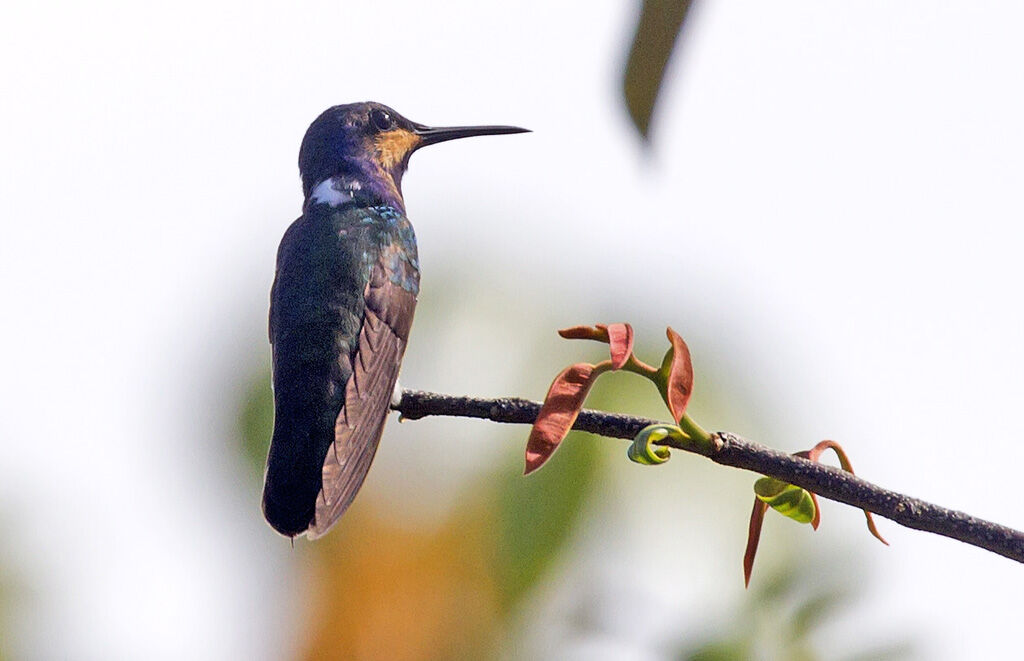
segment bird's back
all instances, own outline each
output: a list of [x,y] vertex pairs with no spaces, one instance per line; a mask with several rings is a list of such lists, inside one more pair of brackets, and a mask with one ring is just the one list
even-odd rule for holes
[[315,203],[289,228],[279,248],[277,271],[271,295],[270,338],[273,348],[275,423],[268,463],[263,505],[266,518],[280,533],[292,536],[308,531],[320,534],[343,513],[361,484],[376,451],[412,319],[420,279],[412,228],[402,214],[390,207],[345,206],[339,209]]

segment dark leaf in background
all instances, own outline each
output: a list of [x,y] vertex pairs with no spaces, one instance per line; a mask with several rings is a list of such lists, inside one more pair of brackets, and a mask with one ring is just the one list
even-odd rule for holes
[[627,60],[623,81],[623,91],[630,117],[644,141],[648,139],[651,120],[669,60],[691,4],[691,0],[643,0],[635,35]]

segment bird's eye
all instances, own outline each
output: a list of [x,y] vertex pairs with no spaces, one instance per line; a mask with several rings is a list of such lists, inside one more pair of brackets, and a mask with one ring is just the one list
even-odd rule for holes
[[372,124],[378,131],[386,131],[394,128],[394,121],[391,115],[386,111],[379,109],[373,109],[370,113],[369,117]]

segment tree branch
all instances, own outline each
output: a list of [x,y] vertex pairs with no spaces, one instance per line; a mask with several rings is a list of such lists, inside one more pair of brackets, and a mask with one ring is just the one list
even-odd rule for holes
[[[1024,563],[1024,533],[1011,528],[901,494],[875,485],[845,471],[778,451],[727,432],[718,432],[713,435],[715,447],[706,456],[715,463],[745,469],[782,480],[806,489],[820,496],[872,512],[907,527],[949,537]],[[541,403],[519,398],[500,398],[492,399],[445,395],[421,391],[403,390],[401,402],[395,408],[405,419],[418,419],[429,416],[448,416],[478,418],[501,423],[533,424],[541,407]],[[579,415],[573,429],[613,438],[631,439],[646,426],[660,422],[652,419],[584,409]],[[667,439],[662,445],[683,450],[688,450]]]

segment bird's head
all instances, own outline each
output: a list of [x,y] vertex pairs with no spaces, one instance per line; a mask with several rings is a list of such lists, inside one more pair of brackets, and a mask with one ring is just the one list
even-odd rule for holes
[[305,197],[309,200],[323,182],[334,179],[331,183],[333,193],[388,204],[402,209],[401,180],[412,153],[421,147],[463,137],[526,132],[526,129],[509,126],[430,127],[410,121],[385,105],[373,101],[331,107],[319,116],[307,130],[300,149],[299,164]]

